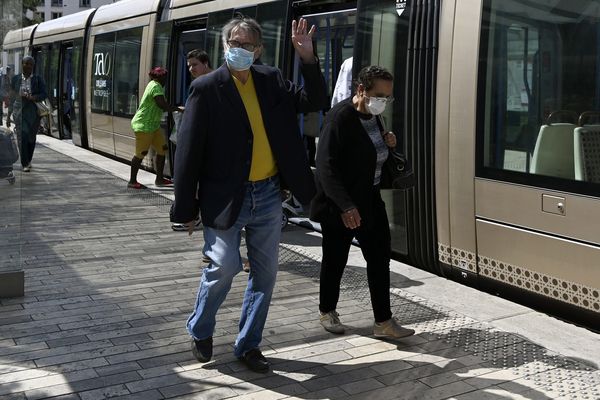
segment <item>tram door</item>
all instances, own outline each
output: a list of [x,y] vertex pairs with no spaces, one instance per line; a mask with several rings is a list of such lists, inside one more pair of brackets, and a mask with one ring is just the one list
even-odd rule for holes
[[[165,66],[169,71],[169,81],[165,87],[166,97],[169,103],[184,106],[186,101],[192,78],[187,68],[187,53],[194,49],[204,50],[206,45],[206,17],[183,23],[176,23],[169,21],[157,24],[155,36],[152,66]],[[173,176],[175,145],[173,141],[168,140],[169,151],[165,174]],[[161,124],[169,139],[174,128],[174,120],[165,114]]]
[[[351,63],[353,54],[355,33],[356,8],[347,8],[347,9],[318,13],[307,13],[300,16],[307,20],[309,26],[315,25],[317,29],[313,42],[326,82],[329,98],[332,98],[342,63],[347,60]],[[314,161],[319,132],[323,121],[324,111],[301,115],[300,122],[301,131],[304,136],[310,162],[314,167]],[[294,81],[300,84],[302,79],[299,69],[299,58],[294,61]]]
[[[173,49],[174,53],[172,59],[174,63],[173,67],[175,72],[172,76],[171,80],[174,85],[174,89],[173,94],[175,103],[179,105],[185,105],[188,95],[190,85],[193,79],[187,67],[187,55],[190,51],[195,49],[203,51],[207,51],[205,43],[206,37],[206,28],[204,24],[199,23],[187,27],[176,34],[177,41]],[[215,67],[211,61],[211,67]]]
[[435,92],[437,76],[437,63],[436,46],[438,21],[437,16],[438,0],[427,2],[408,0],[359,0],[357,7],[359,17],[357,21],[354,69],[354,75],[363,67],[370,65],[379,65],[388,69],[394,76],[394,100],[383,114],[387,129],[394,132],[398,142],[396,150],[405,156],[408,175],[413,177],[413,184],[406,188],[381,190],[386,207],[390,226],[393,257],[417,267],[437,273],[441,272],[436,254],[437,232],[435,205],[435,146]]
[[59,84],[60,90],[60,99],[57,117],[59,128],[61,138],[67,139],[72,138],[76,144],[81,145],[81,123],[79,101],[79,80],[80,76],[79,72],[80,64],[81,46],[74,42],[62,43],[61,52],[60,80]]

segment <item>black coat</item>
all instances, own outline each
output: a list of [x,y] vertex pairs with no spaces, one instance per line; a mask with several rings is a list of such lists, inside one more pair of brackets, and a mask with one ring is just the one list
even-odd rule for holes
[[[202,221],[207,226],[219,229],[229,229],[237,219],[245,194],[245,184],[248,180],[252,156],[253,134],[243,103],[225,63],[218,69],[193,81],[178,135],[178,140],[175,161],[175,200],[171,213],[171,221],[184,222],[194,220],[200,207]],[[315,193],[314,182],[297,122],[297,113],[315,111],[326,108],[328,102],[325,82],[318,64],[301,66],[305,82],[304,89],[284,79],[278,69],[262,65],[253,65],[250,70],[252,75],[266,132],[277,166],[280,178],[302,203],[309,203]]]
[[[374,144],[360,121],[359,113],[353,105],[351,97],[335,105],[327,114],[320,134],[316,159],[316,179],[317,193],[312,202],[310,216],[313,221],[322,222],[329,218],[339,219],[341,213],[352,208],[358,208],[363,224],[369,225],[372,221],[374,206],[373,202],[378,198],[373,195],[373,186],[376,167],[377,156]],[[382,179],[385,179],[384,175],[385,169],[382,169]]]

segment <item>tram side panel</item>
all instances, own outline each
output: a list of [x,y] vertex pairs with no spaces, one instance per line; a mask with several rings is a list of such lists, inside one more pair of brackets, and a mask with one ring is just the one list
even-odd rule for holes
[[[581,46],[581,35],[598,27],[600,16],[588,9],[591,5],[582,3],[569,11],[570,16],[558,21],[549,10],[544,12],[522,3],[491,0],[468,0],[457,4],[453,39],[448,138],[449,235],[439,237],[440,261],[451,265],[462,275],[474,274],[484,286],[499,293],[516,294],[525,300],[544,299],[553,307],[570,309],[585,322],[596,320],[600,314],[600,235],[600,181],[591,172],[577,171],[575,160],[579,157],[589,163],[600,163],[593,155],[582,156],[587,143],[576,139],[584,133],[590,142],[600,136],[597,122],[577,124],[569,115],[578,116],[600,104],[600,92],[592,89],[600,85],[597,46]],[[567,109],[557,120],[549,121],[551,114]],[[445,186],[444,177],[439,176],[437,182]],[[581,86],[581,75],[589,85]],[[461,23],[463,17],[471,23]]]
[[[88,48],[88,66],[86,74],[86,86],[90,93],[88,103],[88,135],[90,148],[126,160],[131,159],[135,149],[135,137],[130,125],[131,119],[136,112],[141,94],[149,79],[147,74],[151,60],[152,38],[155,15],[153,14],[92,28]],[[150,156],[145,165],[151,167]]]
[[[441,156],[438,149],[437,183],[440,196],[437,199],[439,221],[438,258],[440,262],[451,266],[454,275],[462,279],[475,277],[478,272],[476,260],[477,250],[475,222],[475,198],[474,187],[475,165],[475,112],[476,106],[478,41],[473,39],[478,37],[481,14],[481,0],[458,0],[454,10],[451,3],[443,2],[444,11],[442,31],[447,33],[441,38],[440,45],[443,65],[449,66],[449,76],[443,74],[448,73],[441,70],[439,92],[447,91],[446,95],[440,98],[438,114],[440,123],[436,145],[448,154]],[[451,33],[449,32],[451,15],[455,18]],[[450,103],[444,105],[446,98]],[[452,54],[448,54],[450,46]],[[444,225],[448,220],[449,226]],[[443,131],[446,126],[447,132]]]

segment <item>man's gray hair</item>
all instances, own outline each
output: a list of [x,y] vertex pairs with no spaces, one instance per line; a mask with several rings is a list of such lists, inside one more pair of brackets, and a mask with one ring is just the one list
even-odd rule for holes
[[35,63],[35,59],[31,56],[27,55],[29,56],[24,56],[22,59],[22,63],[26,62],[27,61],[31,61],[34,65]]
[[227,42],[230,38],[233,31],[239,29],[251,34],[253,37],[258,39],[257,45],[262,43],[262,29],[256,20],[251,18],[243,17],[235,18],[231,20],[223,27],[222,32],[222,39],[224,48],[229,47]]

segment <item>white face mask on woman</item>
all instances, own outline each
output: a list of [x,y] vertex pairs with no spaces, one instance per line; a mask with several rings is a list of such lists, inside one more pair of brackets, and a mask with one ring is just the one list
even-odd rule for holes
[[368,112],[373,115],[378,115],[384,112],[387,104],[387,100],[386,98],[378,97],[367,97],[367,102],[366,100],[365,106]]

